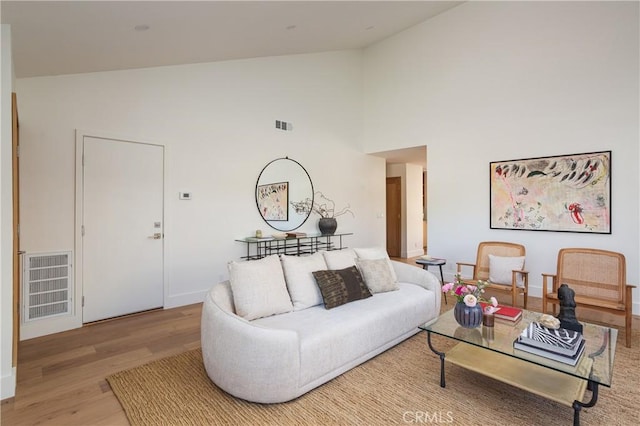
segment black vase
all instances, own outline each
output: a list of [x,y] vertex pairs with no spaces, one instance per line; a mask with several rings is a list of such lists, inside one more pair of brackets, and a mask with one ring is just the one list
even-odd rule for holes
[[337,228],[337,220],[334,218],[320,218],[318,224],[319,229],[322,235],[333,235],[335,232]]
[[476,328],[481,324],[483,316],[482,313],[482,308],[480,304],[478,304],[473,307],[469,307],[463,302],[457,302],[454,308],[454,316],[458,324],[465,328]]

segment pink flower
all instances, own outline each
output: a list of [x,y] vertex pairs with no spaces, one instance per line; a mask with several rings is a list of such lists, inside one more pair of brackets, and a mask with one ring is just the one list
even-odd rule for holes
[[442,286],[442,291],[445,292],[445,293],[450,291],[454,284],[452,283],[447,283]]
[[477,290],[477,286],[473,285],[468,285],[466,286],[468,291],[468,292],[473,293],[475,293]]
[[466,306],[471,307],[475,307],[477,303],[477,298],[473,295],[471,294],[467,294],[463,299]]
[[455,290],[455,294],[458,296],[462,296],[462,295],[467,293],[470,291],[464,286],[458,286]]

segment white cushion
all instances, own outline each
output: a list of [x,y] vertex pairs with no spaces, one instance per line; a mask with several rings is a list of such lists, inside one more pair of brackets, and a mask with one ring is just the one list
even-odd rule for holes
[[228,265],[230,276],[230,281],[236,313],[247,320],[249,320],[292,311],[293,307],[288,293],[282,268],[278,255],[272,255],[259,260],[239,262],[232,261]]
[[348,248],[346,249],[340,250],[324,251],[322,252],[326,263],[329,270],[339,270],[347,268],[351,266],[355,266],[355,259],[358,257],[353,249]]
[[[512,285],[512,270],[522,270],[524,266],[525,258],[524,256],[518,257],[500,257],[489,254],[489,281],[495,284]],[[521,273],[516,275],[516,285],[520,287],[524,285]]]
[[309,256],[281,256],[282,267],[294,310],[300,310],[315,306],[323,303],[323,298],[312,272],[322,270],[326,270],[327,266],[322,253],[317,252]]
[[[436,312],[429,308],[440,295],[411,284],[400,283],[399,291],[389,292],[352,302],[330,310],[318,306],[281,316],[274,316],[257,320],[256,325],[271,329],[295,330],[300,341],[299,378],[300,385],[316,381],[334,371],[339,371],[349,364],[356,365],[369,357],[388,342],[392,342],[407,333],[414,333],[417,327],[437,316]],[[272,373],[278,375],[282,373],[277,371]]]
[[393,270],[386,259],[360,259],[356,259],[356,264],[360,271],[367,286],[371,293],[379,293],[396,290],[399,288],[397,283],[394,279],[392,273]]
[[358,258],[371,260],[378,259],[386,259],[388,262],[394,282],[398,281],[386,249],[375,247],[377,248],[356,248],[354,249],[358,257]]

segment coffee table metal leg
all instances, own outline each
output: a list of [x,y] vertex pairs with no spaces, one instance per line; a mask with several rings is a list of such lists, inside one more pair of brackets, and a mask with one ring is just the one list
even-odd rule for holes
[[588,383],[588,389],[590,389],[592,393],[591,399],[588,403],[584,403],[580,401],[575,400],[573,404],[574,412],[574,417],[573,426],[580,426],[580,421],[579,414],[583,406],[587,408],[592,407],[596,404],[598,396],[598,383],[590,380]]
[[427,330],[427,339],[429,348],[436,354],[439,356],[440,360],[441,371],[440,374],[440,386],[444,388],[445,386],[445,371],[444,369],[445,353],[437,351],[432,345],[431,340],[431,332]]

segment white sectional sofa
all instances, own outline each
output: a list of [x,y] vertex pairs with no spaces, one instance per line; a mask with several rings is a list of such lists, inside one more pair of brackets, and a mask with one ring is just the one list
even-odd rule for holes
[[[413,266],[389,260],[384,251],[377,249],[349,249],[341,251],[320,252],[308,257],[274,256],[256,261],[230,263],[230,280],[215,285],[205,299],[202,316],[202,349],[205,368],[210,378],[217,386],[238,398],[261,403],[277,403],[294,399],[401,342],[419,331],[418,326],[436,319],[440,311],[441,289],[438,279],[429,272]],[[340,281],[344,275],[349,279],[359,273],[369,290],[355,296],[359,298],[328,309],[338,288],[349,287]],[[320,274],[339,281],[327,284],[325,279],[312,273],[321,270],[330,270]]]

